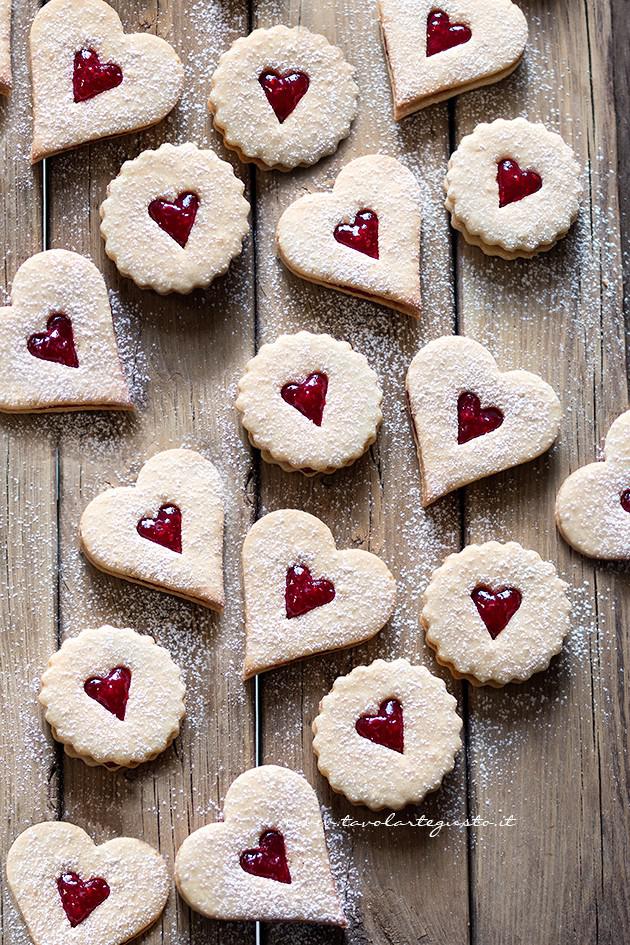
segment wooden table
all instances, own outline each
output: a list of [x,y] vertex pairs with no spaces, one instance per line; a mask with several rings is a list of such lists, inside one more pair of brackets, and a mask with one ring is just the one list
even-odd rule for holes
[[[0,648],[2,696],[0,813],[2,856],[20,830],[43,819],[68,818],[101,841],[125,833],[158,845],[169,861],[189,831],[216,818],[230,782],[258,759],[304,770],[322,801],[335,870],[347,901],[352,945],[619,945],[630,940],[628,808],[630,771],[624,742],[630,706],[623,668],[629,662],[629,570],[621,565],[594,566],[560,541],[552,521],[555,493],[566,474],[597,456],[610,423],[628,404],[623,299],[623,205],[628,208],[629,96],[627,0],[520,0],[531,27],[525,62],[509,80],[394,124],[372,0],[115,0],[126,30],[153,30],[173,42],[188,66],[184,101],[163,124],[145,133],[87,147],[29,168],[30,113],[26,42],[37,0],[14,0],[14,94],[0,109],[2,167],[0,228],[7,292],[18,265],[43,247],[65,247],[91,256],[105,274],[138,410],[132,418],[106,414],[1,419],[3,561]],[[368,813],[331,794],[312,757],[310,722],[336,676],[377,656],[406,656],[439,671],[418,627],[419,594],[443,556],[470,541],[516,539],[554,561],[572,586],[573,632],[563,655],[530,683],[497,691],[458,685],[443,673],[465,719],[463,749],[454,772],[420,810],[437,819],[513,817],[512,827],[443,828],[435,838],[417,827],[343,827],[346,813],[362,821]],[[122,280],[103,252],[97,208],[124,160],[164,141],[208,143],[225,155],[205,110],[210,77],[220,53],[240,34],[277,23],[302,24],[338,43],[357,68],[362,104],[353,132],[334,157],[292,175],[266,174],[240,166],[252,205],[252,235],[243,254],[209,292],[164,299]],[[400,581],[400,605],[390,625],[371,643],[350,651],[317,657],[244,685],[238,675],[244,646],[238,548],[256,516],[283,506],[303,508],[329,523],[340,545],[366,548],[383,555]],[[559,390],[565,407],[561,438],[551,454],[451,496],[426,513],[421,510],[417,466],[403,399],[406,367],[421,343],[453,330],[487,343],[503,368],[521,367],[539,372]],[[93,571],[78,553],[77,524],[90,498],[112,484],[131,483],[146,456],[181,444],[198,448],[219,465],[228,487],[226,559],[227,606],[223,617]],[[300,193],[329,187],[341,166],[358,155],[379,151],[400,157],[420,180],[424,209],[422,256],[423,317],[420,322],[302,282],[288,275],[274,255],[274,228],[280,212]],[[106,621],[154,634],[186,669],[189,716],[177,744],[154,764],[116,775],[66,758],[43,724],[36,701],[39,675],[63,636]],[[378,442],[357,465],[332,477],[307,479],[261,463],[242,437],[233,405],[236,381],[259,344],[299,328],[328,331],[366,353],[385,385],[385,422]],[[584,168],[586,198],[577,227],[553,252],[527,263],[489,259],[451,233],[443,206],[442,181],[449,152],[479,121],[521,115],[547,123],[572,143]],[[191,914],[173,892],[162,922],[144,937],[148,944],[254,943],[255,927],[207,922]],[[342,934],[330,930],[275,927],[261,932],[272,943],[340,943]],[[24,943],[26,935],[7,891],[0,917],[4,945]]]

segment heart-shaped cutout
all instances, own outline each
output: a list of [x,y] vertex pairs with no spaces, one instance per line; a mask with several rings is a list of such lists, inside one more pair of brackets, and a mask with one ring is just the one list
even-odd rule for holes
[[54,945],[61,942],[92,943],[106,942],[110,945],[122,945],[152,925],[163,911],[171,887],[166,863],[152,847],[137,839],[117,838],[97,847],[85,832],[71,823],[51,821],[29,827],[14,841],[7,858],[7,876],[9,885],[35,945]]
[[426,49],[426,56],[429,57],[469,42],[472,36],[472,32],[466,24],[460,23],[451,23],[449,16],[444,10],[434,8],[429,14],[427,18]]
[[[242,551],[246,619],[245,678],[279,665],[314,653],[351,646],[370,638],[387,622],[395,607],[396,583],[385,564],[373,554],[357,549],[337,551],[331,531],[318,518],[301,511],[290,509],[267,514],[253,525],[246,537]],[[298,596],[294,600],[286,595],[289,588],[287,562],[290,569],[298,562],[303,572],[299,580],[325,580],[305,597]],[[299,613],[290,610],[295,604]],[[318,600],[309,599],[312,592]]]
[[334,584],[330,581],[322,578],[314,579],[308,567],[297,564],[288,568],[286,578],[285,601],[286,616],[289,619],[301,616],[334,600],[335,596]]
[[556,523],[564,539],[579,552],[590,557],[608,560],[630,560],[630,464],[630,409],[617,418],[611,426],[606,437],[603,462],[595,462],[578,469],[565,480],[558,493],[556,503]]
[[[64,250],[50,250],[36,255],[24,262],[16,274],[12,285],[12,306],[0,309],[0,412],[36,412],[93,409],[130,409],[132,405],[118,355],[108,294],[103,278],[91,261],[75,253]],[[45,332],[37,331],[44,324],[48,325]]]
[[32,161],[78,146],[84,142],[143,129],[161,120],[175,106],[182,92],[184,80],[183,65],[174,50],[166,41],[152,34],[124,35],[119,15],[103,0],[50,0],[36,15],[31,28],[30,43],[34,131],[32,149]]
[[117,666],[105,676],[94,676],[86,680],[84,684],[84,690],[88,696],[96,701],[120,720],[124,722],[132,675],[131,671],[123,666]]
[[281,388],[282,399],[298,410],[301,414],[309,419],[316,427],[321,427],[328,388],[328,378],[326,374],[321,372],[312,372],[303,382],[289,382]]
[[164,198],[155,199],[149,204],[148,211],[150,217],[173,239],[183,248],[185,248],[195,221],[199,205],[199,198],[194,192],[185,192],[178,195],[174,201],[169,201]]
[[210,918],[226,920],[301,921],[338,925],[346,925],[331,876],[318,799],[313,790],[303,777],[288,769],[272,765],[264,765],[245,772],[232,783],[225,797],[223,822],[210,824],[194,832],[184,841],[176,856],[175,879],[179,893],[192,909]]
[[360,716],[355,723],[356,730],[361,737],[366,738],[375,743],[399,753],[404,753],[404,728],[403,707],[397,699],[389,698],[382,701],[377,712]]
[[522,600],[521,592],[517,588],[505,587],[496,590],[484,585],[480,585],[471,592],[471,597],[484,624],[493,640],[506,628],[511,619],[521,606]]
[[156,454],[141,468],[136,486],[110,489],[93,500],[84,511],[80,525],[81,548],[94,566],[111,574],[180,596],[219,611],[224,604],[222,566],[223,524],[223,492],[220,477],[214,465],[193,450],[175,449]]
[[272,108],[281,125],[293,112],[308,90],[310,82],[308,75],[302,71],[291,70],[281,73],[276,70],[268,69],[260,74],[259,81]]
[[409,367],[406,383],[409,407],[418,453],[422,482],[423,505],[427,506],[446,493],[476,480],[535,458],[551,446],[559,431],[561,408],[559,400],[552,388],[537,375],[521,370],[501,372],[489,351],[471,338],[449,336],[432,341],[420,350]]
[[542,177],[535,171],[530,169],[522,170],[516,161],[508,157],[499,161],[497,165],[497,180],[499,195],[499,206],[502,208],[512,203],[520,201],[526,197],[539,191],[543,185]]
[[342,169],[330,194],[308,194],[289,205],[280,218],[277,229],[278,252],[285,265],[301,278],[379,303],[417,317],[420,311],[419,257],[420,245],[420,210],[418,185],[410,171],[393,158],[382,155],[368,155],[351,162]]

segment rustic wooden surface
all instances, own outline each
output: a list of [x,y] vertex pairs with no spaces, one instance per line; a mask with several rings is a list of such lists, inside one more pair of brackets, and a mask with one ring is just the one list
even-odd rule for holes
[[[630,778],[626,749],[629,573],[623,565],[594,566],[562,544],[552,523],[555,492],[567,473],[596,456],[610,422],[628,403],[622,283],[622,237],[627,232],[628,26],[624,0],[521,0],[531,33],[525,62],[509,80],[394,124],[372,0],[133,0],[114,2],[127,30],[150,29],[172,41],[188,64],[185,99],[166,122],[149,132],[85,148],[47,162],[44,176],[28,166],[29,111],[25,40],[37,3],[21,0],[14,11],[14,93],[0,108],[2,232],[6,291],[19,264],[45,244],[89,254],[105,274],[138,409],[134,418],[103,415],[0,420],[5,483],[0,521],[6,551],[2,577],[0,655],[2,706],[1,853],[27,824],[59,816],[83,826],[99,841],[124,832],[159,845],[169,860],[188,831],[216,817],[229,782],[255,762],[255,721],[258,708],[261,759],[302,769],[323,802],[333,862],[351,918],[346,940],[354,945],[610,945],[630,940],[627,811]],[[573,588],[574,628],[565,652],[546,673],[523,686],[496,692],[456,685],[445,675],[465,720],[465,746],[454,772],[417,812],[442,820],[514,817],[510,827],[444,828],[436,838],[414,827],[343,826],[343,818],[376,819],[331,793],[313,763],[310,723],[336,676],[378,656],[407,655],[438,671],[418,628],[418,601],[431,571],[449,551],[494,537],[517,539],[555,561]],[[98,231],[98,206],[123,161],[165,140],[206,142],[224,153],[208,122],[205,103],[210,74],[221,51],[250,26],[303,23],[339,44],[357,67],[362,107],[351,136],[332,158],[288,176],[240,170],[249,186],[254,236],[227,276],[205,293],[164,300],[121,279],[104,254]],[[238,672],[243,645],[238,548],[254,516],[284,506],[304,508],[330,524],[340,546],[364,547],[383,555],[400,581],[400,606],[389,627],[365,646],[281,669],[243,687]],[[539,372],[555,385],[566,407],[561,439],[549,456],[447,498],[428,513],[421,512],[416,462],[403,399],[405,369],[420,344],[454,330],[487,343],[504,369],[519,366]],[[157,450],[183,444],[203,450],[223,471],[229,496],[226,565],[228,606],[223,617],[94,572],[77,553],[77,522],[86,502],[108,485],[132,482],[143,460]],[[420,322],[299,281],[285,272],[274,256],[273,237],[278,215],[298,194],[329,188],[342,165],[355,156],[379,151],[400,157],[421,180],[424,216],[422,276],[425,310]],[[190,715],[176,745],[154,764],[126,774],[88,769],[52,744],[36,706],[37,678],[63,635],[107,620],[154,633],[186,668]],[[298,328],[329,331],[367,354],[385,389],[385,421],[377,444],[353,467],[327,479],[307,480],[261,463],[243,442],[233,410],[234,385],[247,359],[262,342]],[[570,140],[583,164],[586,199],[578,226],[555,251],[531,262],[490,260],[452,236],[442,206],[441,182],[449,151],[478,121],[521,114],[548,124]],[[173,893],[163,920],[142,941],[170,945],[254,941],[255,929],[194,919]],[[269,942],[340,943],[342,932],[292,927],[262,930]],[[0,919],[3,945],[24,943],[25,934],[5,889]]]

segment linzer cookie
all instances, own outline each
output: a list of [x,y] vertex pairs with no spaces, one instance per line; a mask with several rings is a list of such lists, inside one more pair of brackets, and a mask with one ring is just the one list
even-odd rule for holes
[[577,217],[582,189],[579,166],[572,150],[558,134],[549,131],[541,124],[534,124],[522,117],[510,121],[502,119],[478,125],[472,133],[464,138],[450,159],[445,184],[447,209],[451,212],[451,225],[462,233],[467,242],[480,247],[487,254],[505,258],[530,257],[550,249],[566,234]]
[[209,107],[213,114],[215,127],[223,135],[225,144],[236,152],[242,161],[251,161],[264,170],[272,168],[287,171],[299,165],[310,165],[336,150],[340,140],[347,136],[357,111],[358,88],[354,80],[354,69],[345,60],[340,50],[329,44],[327,40],[303,27],[289,28],[280,25],[267,29],[256,29],[248,36],[239,38],[221,58],[212,79]]
[[566,592],[567,584],[558,577],[553,563],[543,561],[535,551],[525,549],[516,542],[501,543],[493,541],[480,545],[469,545],[461,552],[450,555],[434,573],[424,594],[421,618],[428,644],[434,649],[437,661],[448,668],[456,678],[464,678],[475,685],[503,686],[511,682],[522,682],[548,667],[552,657],[559,653],[570,628],[570,607]]
[[256,356],[249,362],[239,384],[239,393],[236,403],[252,445],[260,449],[264,460],[277,463],[288,472],[299,470],[306,474],[329,473],[352,463],[365,452],[374,441],[382,418],[381,408],[382,394],[378,379],[364,356],[354,351],[348,343],[335,340],[329,335],[300,332],[294,335],[283,335],[272,343],[263,345]]
[[413,666],[405,658],[390,662],[377,660],[368,666],[358,666],[348,675],[337,678],[331,691],[321,702],[318,715],[313,722],[313,749],[318,759],[318,767],[333,789],[355,804],[363,804],[373,810],[387,808],[398,810],[410,803],[419,804],[427,794],[439,787],[445,774],[452,770],[456,754],[461,746],[460,733],[462,723],[456,712],[456,701],[447,691],[444,682],[422,666]]
[[11,92],[12,82],[11,49],[11,26],[12,0],[0,0],[0,94],[7,95]]

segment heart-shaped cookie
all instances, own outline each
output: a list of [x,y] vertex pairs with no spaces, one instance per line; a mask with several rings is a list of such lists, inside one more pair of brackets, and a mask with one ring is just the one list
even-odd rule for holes
[[180,894],[192,909],[210,918],[228,920],[294,921],[340,925],[346,924],[331,875],[318,798],[305,778],[288,769],[273,765],[265,765],[245,771],[230,786],[224,801],[224,822],[207,825],[191,834],[178,850],[175,866],[175,880]]
[[104,0],[50,0],[36,16],[31,27],[30,42],[34,129],[32,149],[32,162],[92,140],[142,129],[157,123],[175,106],[183,89],[184,77],[183,66],[173,48],[164,40],[151,34],[124,35],[118,14]]
[[[214,465],[198,453],[187,449],[173,449],[154,455],[140,470],[135,486],[110,489],[95,498],[84,511],[80,523],[80,538],[82,551],[94,566],[110,574],[179,596],[219,611],[224,603],[222,564],[223,524],[223,490],[219,474]],[[174,528],[178,541],[174,542]]]
[[427,506],[448,492],[484,477],[535,458],[550,447],[558,435],[561,416],[560,402],[552,388],[537,375],[521,370],[500,372],[494,358],[487,349],[472,339],[452,336],[437,339],[424,346],[413,359],[407,374],[407,395],[417,447],[422,481],[423,505]]
[[374,554],[356,549],[337,551],[332,533],[318,518],[302,511],[287,509],[267,514],[252,526],[246,537],[242,552],[246,624],[245,678],[274,667],[314,653],[353,646],[370,638],[384,626],[394,610],[396,594],[395,580],[383,561]]
[[9,885],[35,945],[60,945],[63,941],[79,945],[122,945],[153,924],[161,914],[168,898],[170,883],[166,864],[157,851],[137,838],[115,838],[98,847],[83,830],[70,823],[51,821],[29,827],[14,841],[7,858],[7,877]]
[[619,416],[611,426],[605,440],[604,461],[592,463],[577,470],[566,479],[559,490],[556,505],[556,519],[558,527],[565,540],[581,553],[590,557],[605,559],[630,559],[630,410]]
[[447,691],[444,682],[421,666],[413,666],[405,658],[390,662],[377,660],[368,666],[357,666],[349,675],[337,678],[330,693],[324,697],[313,725],[313,749],[318,759],[319,770],[328,780],[334,791],[344,794],[351,803],[367,805],[372,811],[386,808],[397,810],[410,803],[418,803],[430,792],[438,788],[445,774],[452,770],[456,754],[461,746],[459,735],[462,723],[456,712],[456,701]]
[[42,412],[96,409],[131,409],[132,405],[119,361],[108,294],[103,277],[91,261],[75,253],[64,250],[49,250],[32,257],[22,264],[13,281],[11,306],[0,310],[0,412]]
[[0,0],[0,94],[7,95],[11,92],[12,82],[11,45],[11,22],[12,0]]
[[368,155],[355,160],[343,167],[330,194],[310,194],[297,200],[284,211],[277,226],[277,247],[280,258],[290,270],[304,279],[373,301],[416,317],[420,314],[419,254],[421,217],[418,185],[410,171],[393,158],[383,155]]

